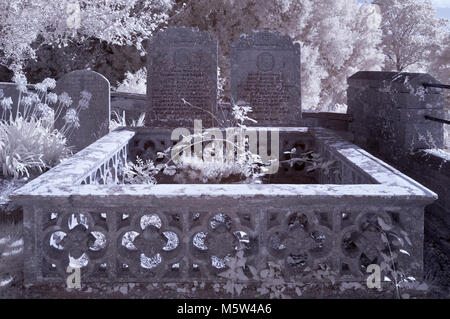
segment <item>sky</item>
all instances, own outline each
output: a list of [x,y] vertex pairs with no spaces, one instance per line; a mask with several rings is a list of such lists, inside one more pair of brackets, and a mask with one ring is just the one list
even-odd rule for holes
[[437,16],[445,18],[450,19],[450,0],[431,0],[437,12]]
[[[437,17],[446,18],[450,20],[450,0],[431,0],[436,10],[436,13]],[[364,0],[359,0],[359,2],[364,2]]]

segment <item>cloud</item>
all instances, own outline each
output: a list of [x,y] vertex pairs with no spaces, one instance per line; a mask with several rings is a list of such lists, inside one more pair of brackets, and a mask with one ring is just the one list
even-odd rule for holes
[[434,7],[441,8],[450,8],[450,0],[431,0],[432,4],[433,2]]

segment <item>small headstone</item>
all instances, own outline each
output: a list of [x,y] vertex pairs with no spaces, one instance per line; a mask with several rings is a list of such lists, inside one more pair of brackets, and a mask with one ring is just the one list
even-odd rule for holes
[[[5,82],[0,82],[0,102],[5,98],[6,98],[10,97],[12,101],[11,108],[8,110],[4,109],[0,103],[0,114],[4,114],[4,118],[5,120],[9,120],[10,116],[11,113],[14,119],[15,118],[17,113],[17,109],[20,92],[17,88],[17,86],[15,83]],[[19,111],[23,111],[23,107],[22,106],[19,110]]]
[[79,126],[77,129],[73,129],[72,133],[67,136],[69,146],[73,146],[75,151],[81,150],[109,132],[110,110],[110,83],[104,76],[96,72],[89,70],[77,70],[67,74],[57,81],[55,92],[59,96],[64,92],[68,93],[72,100],[72,104],[64,109],[55,122],[55,128],[59,129],[63,128],[66,121],[65,116],[69,109],[74,109],[78,112]]
[[248,35],[242,35],[239,41],[231,45],[231,94],[235,104],[240,101],[248,103],[254,111],[248,115],[259,122],[255,126],[301,126],[301,80],[300,47],[298,43],[294,44],[291,38],[274,31],[254,31]]
[[192,127],[195,119],[203,120],[203,126],[210,126],[214,123],[213,119],[217,109],[217,54],[218,46],[217,41],[212,40],[208,32],[201,32],[194,28],[172,27],[157,33],[149,42],[147,93],[149,103],[148,110],[148,124],[169,127]]

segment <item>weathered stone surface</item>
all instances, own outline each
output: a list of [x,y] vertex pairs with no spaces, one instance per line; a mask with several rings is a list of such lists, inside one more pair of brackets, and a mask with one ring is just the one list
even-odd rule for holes
[[231,46],[231,94],[235,102],[242,101],[248,102],[254,111],[249,116],[258,121],[257,126],[299,126],[301,121],[301,82],[300,47],[298,43],[294,44],[289,36],[282,36],[279,32],[267,31],[255,31],[248,35],[242,35],[240,40]]
[[[436,84],[440,82],[430,75],[425,73],[390,72],[366,71],[360,71],[351,76],[347,81],[355,87],[363,87],[380,88],[385,91],[387,90],[391,92],[400,93],[415,93],[418,89],[423,90],[425,88],[421,85],[424,83],[431,83]],[[425,93],[431,94],[438,93],[442,93],[443,89],[439,88],[427,88]]]
[[429,148],[442,148],[444,144],[443,124],[425,119],[425,115],[440,118],[444,118],[444,100],[442,90],[434,88],[424,88],[423,83],[435,83],[439,82],[428,74],[414,73],[382,72],[359,72],[348,79],[348,109],[347,113],[353,117],[353,121],[350,126],[350,130],[354,135],[356,144],[366,149],[372,153],[391,163],[402,163],[408,158],[408,154],[418,149]]
[[[325,267],[332,272],[334,280],[366,281],[367,256],[373,264],[381,262],[380,250],[387,249],[380,236],[381,232],[368,226],[382,219],[391,232],[398,233],[406,229],[412,245],[407,247],[410,256],[400,253],[397,262],[408,275],[420,278],[423,260],[423,207],[436,199],[436,195],[376,158],[325,129],[281,128],[288,141],[313,139],[318,151],[325,157],[336,161],[339,173],[321,180],[327,184],[310,185],[276,184],[203,184],[198,185],[176,184],[121,184],[95,185],[105,181],[101,174],[118,165],[109,164],[113,158],[126,158],[126,146],[135,147],[135,133],[156,138],[166,138],[160,128],[140,128],[132,130],[114,131],[66,161],[15,192],[12,197],[24,206],[25,283],[62,282],[67,278],[66,268],[69,264],[81,266],[82,282],[171,282],[195,280],[221,280],[216,275],[225,269],[226,256],[235,256],[235,244],[246,246],[245,253],[247,263],[261,272],[269,262],[280,265],[285,282],[311,282],[311,272]],[[342,185],[343,180],[356,181],[357,185]]]
[[201,119],[205,128],[214,124],[213,116],[216,112],[217,104],[217,40],[212,40],[208,32],[201,32],[194,28],[172,27],[162,31],[158,32],[149,42],[147,92],[148,98],[148,118],[152,124],[167,127],[192,127],[195,119]]
[[[67,92],[72,100],[72,105],[63,110],[62,114],[57,119],[55,123],[56,128],[61,129],[65,123],[64,117],[68,108],[73,108],[79,110],[79,128],[74,130],[68,137],[68,145],[73,146],[75,151],[81,150],[109,132],[109,123],[111,115],[110,104],[110,86],[109,82],[105,77],[98,73],[90,70],[77,70],[69,73],[62,77],[57,83],[55,91],[59,96],[63,92]],[[91,96],[87,107],[80,104],[82,91],[90,92]]]

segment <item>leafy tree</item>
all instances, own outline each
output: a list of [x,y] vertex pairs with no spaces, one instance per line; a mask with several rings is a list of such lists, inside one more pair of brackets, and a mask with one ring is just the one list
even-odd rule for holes
[[64,47],[74,43],[83,43],[86,39],[95,38],[110,44],[123,45],[134,45],[138,50],[142,50],[142,41],[150,36],[154,30],[167,20],[169,12],[173,4],[173,0],[106,0],[102,1],[76,0],[0,0],[0,64],[14,71],[20,71],[25,61],[36,58],[36,51],[40,46],[49,45],[56,47]]
[[[442,82],[446,84],[450,84],[450,32],[447,32],[445,36],[439,46],[438,49],[433,51],[430,58],[430,64],[428,72],[430,73]],[[448,105],[450,106],[450,102]]]
[[435,11],[430,0],[375,0],[374,3],[379,7],[382,17],[383,44],[386,61],[385,67],[387,70],[406,71],[426,71],[431,58],[435,51],[439,49],[442,42],[447,32],[446,27],[448,24],[448,20],[435,18]]

